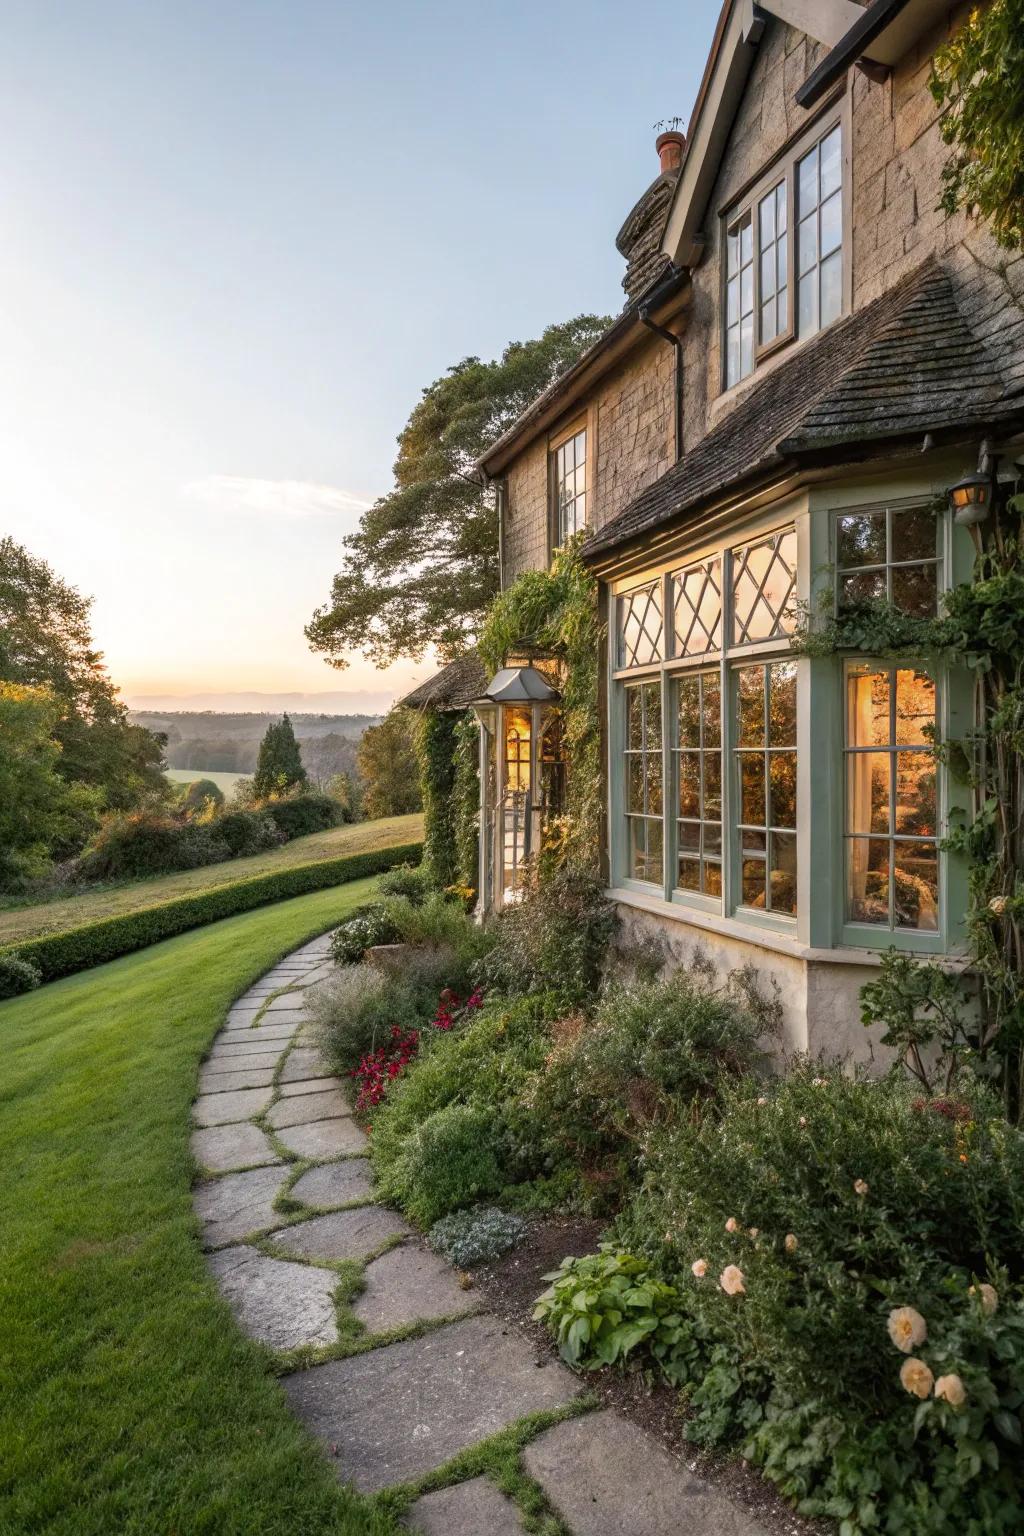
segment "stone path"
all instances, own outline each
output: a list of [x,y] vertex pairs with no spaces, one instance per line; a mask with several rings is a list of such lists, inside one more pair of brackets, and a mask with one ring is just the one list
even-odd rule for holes
[[[481,1310],[452,1269],[429,1250],[398,1215],[376,1203],[365,1136],[353,1118],[345,1085],[330,1075],[305,1022],[304,991],[332,975],[326,936],[289,955],[236,1002],[200,1071],[191,1148],[202,1172],[193,1199],[211,1272],[244,1332],[298,1367],[284,1376],[284,1389],[294,1410],[333,1458],[339,1478],[365,1494],[422,1481],[466,1450],[530,1414],[569,1409],[585,1390],[582,1381]],[[765,1536],[754,1519],[684,1467],[639,1427],[606,1409],[550,1423],[525,1447],[521,1463],[572,1536]],[[409,1531],[431,1536],[523,1536],[520,1509],[486,1477],[477,1476],[417,1497],[405,1516]],[[335,1300],[342,1279],[350,1296],[353,1264],[361,1269],[363,1289],[348,1306]]]

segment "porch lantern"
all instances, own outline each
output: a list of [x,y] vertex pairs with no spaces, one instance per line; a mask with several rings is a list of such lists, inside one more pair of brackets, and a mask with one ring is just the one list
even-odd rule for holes
[[985,521],[991,513],[993,482],[991,474],[976,471],[965,476],[948,490],[948,496],[954,515],[954,521],[961,526],[969,526]]
[[481,801],[480,886],[483,908],[490,909],[519,897],[525,861],[539,847],[544,799],[545,739],[558,715],[559,694],[534,666],[500,668],[473,708],[481,727],[480,762]]

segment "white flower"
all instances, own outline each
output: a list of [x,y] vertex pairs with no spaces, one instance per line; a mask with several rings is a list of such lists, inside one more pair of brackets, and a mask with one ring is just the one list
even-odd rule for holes
[[756,1101],[758,1106],[763,1107],[767,1105],[768,1101],[767,1096],[759,1096]]
[[866,1180],[859,1178],[854,1181],[853,1190],[860,1197],[866,1196],[869,1191],[869,1186]]
[[786,1252],[793,1253],[799,1248],[798,1238],[791,1232],[785,1235],[784,1244]]
[[748,1229],[748,1234],[751,1240],[755,1240],[759,1235],[759,1228],[755,1227],[752,1227]]
[[920,1345],[927,1339],[927,1325],[921,1314],[911,1307],[895,1308],[890,1312],[887,1325],[890,1337],[895,1346],[904,1353],[909,1354],[911,1349]]
[[725,1230],[729,1233],[734,1233],[739,1230],[739,1223],[735,1217],[730,1217],[725,1224]]
[[934,1394],[936,1398],[943,1399],[956,1409],[966,1401],[967,1392],[962,1380],[958,1374],[951,1373],[939,1377],[934,1384]]
[[983,1313],[987,1316],[993,1316],[998,1309],[999,1301],[997,1290],[990,1284],[982,1282],[977,1288],[972,1285],[969,1289],[969,1295],[978,1295]]
[[989,910],[996,916],[1001,916],[1005,913],[1008,902],[1006,895],[999,895],[992,897],[988,904]]
[[693,1262],[691,1266],[691,1271],[694,1276],[699,1279],[703,1278],[707,1274],[708,1265],[706,1259],[700,1258]]
[[744,1276],[740,1268],[735,1265],[728,1265],[721,1274],[719,1282],[721,1289],[730,1296],[745,1293]]
[[807,1120],[805,1116],[801,1116],[799,1119],[799,1124],[801,1128],[806,1127],[807,1123]]
[[904,1362],[900,1370],[900,1381],[906,1391],[922,1399],[926,1398],[931,1392],[934,1381],[933,1373],[925,1362],[916,1357],[911,1357]]
[[821,1077],[817,1077],[812,1080],[812,1086],[819,1087],[827,1086],[826,1085],[827,1080]]

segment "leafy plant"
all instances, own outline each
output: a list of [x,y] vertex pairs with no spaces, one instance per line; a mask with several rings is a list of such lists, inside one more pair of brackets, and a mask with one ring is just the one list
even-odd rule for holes
[[452,1264],[461,1269],[470,1269],[499,1257],[522,1241],[527,1231],[526,1222],[518,1214],[495,1207],[479,1207],[474,1209],[458,1211],[442,1218],[434,1224],[427,1236],[429,1246]]
[[382,877],[378,883],[378,890],[381,896],[386,898],[395,897],[405,900],[414,906],[422,905],[432,888],[426,872],[421,866],[401,865],[394,868]]
[[288,715],[284,713],[281,721],[269,724],[260,745],[253,783],[254,794],[261,800],[286,792],[295,786],[306,783],[307,775],[301,759],[301,751]]
[[364,907],[336,929],[331,937],[331,955],[338,965],[354,965],[361,961],[369,948],[397,942],[399,936],[395,922],[382,904],[374,903]]
[[0,999],[11,998],[36,988],[41,984],[42,976],[38,968],[30,963],[15,956],[0,954]]
[[968,1023],[962,980],[933,964],[922,964],[913,956],[891,948],[882,958],[876,979],[862,986],[860,994],[862,1021],[866,1026],[882,1025],[881,1043],[895,1051],[927,1093],[950,1090],[962,1065],[980,1048],[982,1062],[986,1043]]
[[522,901],[504,908],[492,923],[493,947],[478,970],[483,986],[511,995],[542,992],[557,995],[567,1008],[589,1003],[596,993],[608,949],[617,921],[613,904],[605,897],[602,881],[574,866],[565,866],[542,878],[535,875],[530,879]]
[[426,1118],[406,1141],[398,1159],[380,1176],[380,1190],[385,1199],[395,1200],[415,1220],[425,1227],[432,1226],[441,1216],[499,1192],[504,1181],[495,1148],[497,1126],[495,1112],[481,1105],[450,1103]]

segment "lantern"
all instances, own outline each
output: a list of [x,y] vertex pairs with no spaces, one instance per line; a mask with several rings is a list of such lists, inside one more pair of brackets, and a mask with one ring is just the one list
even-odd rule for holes
[[481,796],[480,885],[482,905],[487,910],[519,897],[526,861],[539,850],[549,766],[553,758],[552,737],[557,728],[559,694],[534,666],[528,665],[501,668],[473,707],[481,728],[480,765]]

